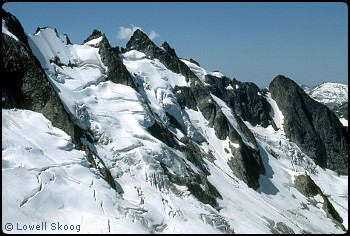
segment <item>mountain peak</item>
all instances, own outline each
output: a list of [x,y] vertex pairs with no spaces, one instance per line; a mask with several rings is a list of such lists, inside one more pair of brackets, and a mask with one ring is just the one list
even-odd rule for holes
[[88,38],[83,41],[83,44],[85,44],[90,41],[96,39],[100,38],[100,37],[105,35],[103,34],[102,33],[102,32],[96,29],[95,28],[90,36],[88,36]]
[[[105,34],[97,29],[89,31],[83,45],[67,45],[69,38],[65,35],[59,35],[55,28],[38,28],[38,33],[33,35],[22,34],[30,42],[28,50],[15,32],[7,30],[9,26],[3,17],[2,67],[3,73],[2,99],[3,139],[2,161],[4,222],[14,222],[21,219],[12,232],[28,230],[31,223],[34,232],[45,230],[32,224],[33,218],[53,221],[53,216],[60,215],[59,227],[49,227],[46,232],[117,233],[161,233],[215,234],[220,233],[342,233],[348,229],[347,179],[348,171],[348,133],[331,110],[309,97],[293,80],[281,75],[276,76],[266,91],[251,82],[242,82],[225,76],[219,71],[206,70],[193,60],[180,59],[166,41],[160,46],[154,44],[149,36],[139,29],[134,32],[128,43],[128,48],[121,51],[111,46]],[[321,91],[334,90],[334,85]],[[12,227],[4,227],[8,232]]]
[[133,34],[134,37],[144,37],[148,38],[148,36],[140,29],[136,29]]
[[[269,86],[270,88],[276,86],[281,88],[285,87],[297,89],[300,86],[291,79],[282,75],[277,75],[271,82]],[[301,88],[300,90],[302,90]]]
[[292,80],[282,75],[278,75],[272,80],[274,81],[275,80],[279,80],[277,81],[282,80],[292,81]]
[[8,12],[3,9],[2,10],[2,16],[3,22],[5,22],[6,27],[10,33],[16,36],[21,42],[25,44],[28,49],[29,47],[29,46],[26,35],[22,26],[18,19],[15,16]]
[[152,41],[142,30],[138,29],[133,33],[133,34],[130,39],[127,43],[126,46],[126,50],[133,50],[133,49],[141,51],[146,48],[149,47],[154,48],[152,47],[156,47],[156,46]]

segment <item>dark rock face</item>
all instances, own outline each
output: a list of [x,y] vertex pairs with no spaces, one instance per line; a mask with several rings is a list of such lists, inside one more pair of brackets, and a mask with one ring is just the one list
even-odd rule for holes
[[162,47],[169,55],[173,57],[177,57],[175,50],[172,48],[170,46],[167,42],[164,42],[162,45]]
[[49,98],[49,85],[45,75],[41,69],[39,63],[28,48],[11,37],[3,33],[2,36],[2,91],[2,95],[5,99],[2,103],[2,108],[11,108],[15,107],[23,109],[30,109],[34,111],[38,111],[44,107]]
[[84,137],[84,131],[77,125],[72,122],[70,117],[67,113],[60,99],[54,91],[54,90],[50,88],[49,91],[50,94],[49,97],[50,98],[45,105],[39,112],[41,112],[45,117],[51,121],[54,126],[59,128],[66,132],[66,133],[72,137],[72,140],[75,145],[76,148],[80,150],[83,148],[83,143],[82,145],[80,138]]
[[235,116],[240,128],[244,133],[248,141],[252,143],[255,148],[251,148],[245,144],[235,128],[230,123],[227,118],[223,113],[220,107],[214,101],[208,102],[211,98],[210,94],[198,80],[190,87],[175,87],[175,95],[179,104],[183,110],[186,107],[195,110],[200,110],[205,118],[209,121],[209,126],[214,128],[216,134],[219,139],[224,140],[228,137],[234,143],[238,143],[240,147],[238,148],[231,147],[231,151],[234,155],[228,163],[234,174],[246,183],[250,188],[257,189],[259,186],[258,180],[259,178],[259,174],[264,174],[265,170],[257,146],[254,136],[239,117]]
[[12,108],[16,107],[22,109],[29,109],[35,111],[40,111],[45,105],[50,98],[50,94],[49,90],[50,86],[43,71],[38,61],[31,52],[26,35],[19,21],[12,15],[4,10],[2,10],[3,18],[4,19],[9,31],[13,34],[20,40],[19,42],[6,34],[2,33],[2,97],[6,98],[2,102],[2,108]]
[[174,142],[174,138],[172,133],[166,128],[159,123],[157,122],[156,121],[153,125],[148,128],[148,130],[152,136],[156,138],[164,143],[170,147],[175,148],[179,148],[179,146]]
[[132,77],[119,57],[119,48],[113,48],[104,34],[101,33],[101,31],[94,29],[92,33],[84,42],[85,43],[91,40],[96,39],[102,36],[102,39],[97,45],[101,59],[104,65],[108,66],[107,75],[107,79],[115,83],[122,84],[129,86],[135,89],[136,88]]
[[250,122],[254,126],[259,124],[264,127],[266,127],[273,123],[273,119],[268,114],[271,109],[270,105],[263,96],[263,92],[254,83],[246,82],[240,82],[234,79],[233,80],[225,76],[221,78],[216,77],[212,75],[205,75],[205,82],[211,85],[205,87],[214,95],[221,99],[244,120]]
[[288,138],[294,142],[321,167],[330,169],[335,171],[339,174],[348,175],[348,133],[334,113],[326,106],[317,102],[311,98],[293,81],[286,77],[279,75],[269,84],[269,89],[271,93],[271,97],[276,101],[284,116],[284,129]]
[[146,51],[150,53],[154,49],[158,47],[149,39],[149,38],[146,34],[141,31],[142,30],[137,29],[133,34],[128,42],[127,42],[125,50],[129,51],[130,50],[139,50],[143,52]]
[[101,55],[101,59],[104,64],[108,67],[107,75],[107,79],[115,83],[123,84],[131,87],[135,89],[136,87],[131,76],[129,72],[119,57],[115,48],[112,48],[104,34],[103,37],[99,44],[99,54]]
[[6,23],[8,30],[13,34],[28,48],[29,48],[29,43],[28,45],[27,37],[21,24],[16,17],[2,9],[2,19],[4,19]]
[[64,34],[64,37],[66,41],[67,45],[72,45],[72,44],[67,34]]
[[189,107],[187,108],[195,110],[196,108],[197,103],[196,102],[196,98],[195,98],[191,88],[189,87],[183,87],[175,86],[174,91],[174,93],[178,102],[181,107],[182,108]]
[[292,229],[282,222],[277,222],[276,225],[276,229],[279,233],[284,234],[295,234],[295,233]]
[[341,223],[343,222],[343,220],[333,206],[326,196],[324,195],[322,191],[312,179],[307,175],[302,175],[304,174],[295,176],[294,185],[297,190],[307,197],[312,197],[317,195],[318,194],[322,196],[323,200],[323,208],[327,214],[327,216]]
[[[110,171],[106,166],[102,159],[88,148],[85,144],[83,147],[84,152],[85,150],[87,160],[90,162],[93,168],[97,168],[107,182],[113,189],[117,190],[116,182],[114,180]],[[99,163],[101,164],[96,164]]]
[[232,169],[234,174],[239,178],[245,182],[250,188],[257,189],[259,186],[259,182],[258,182],[260,174],[265,174],[265,169],[262,162],[260,155],[258,151],[246,145],[242,145],[243,142],[240,143],[240,148],[231,147],[231,150],[234,156],[228,162],[229,167]]
[[319,188],[313,180],[307,175],[302,175],[304,174],[295,176],[294,185],[297,190],[301,193],[307,197],[312,197],[317,195],[319,191]]
[[196,144],[196,143],[191,140],[187,138],[181,140],[185,145],[180,146],[179,149],[182,152],[186,155],[187,160],[191,161],[194,165],[200,169],[206,176],[210,175],[210,172],[209,172],[207,167],[206,164],[203,159],[205,158],[210,160],[210,158],[207,154],[203,153],[202,152]]
[[[198,174],[192,171],[188,172],[191,174],[188,176],[180,176],[170,173],[169,171],[164,164],[160,163],[161,167],[162,167],[164,172],[168,177],[171,182],[174,183],[181,185],[185,185],[189,188],[188,189],[197,199],[205,204],[209,204],[214,207],[214,208],[218,206],[218,204],[216,198],[218,198],[222,199],[222,197],[216,188],[209,182],[204,174]],[[200,186],[204,186],[203,188]]]

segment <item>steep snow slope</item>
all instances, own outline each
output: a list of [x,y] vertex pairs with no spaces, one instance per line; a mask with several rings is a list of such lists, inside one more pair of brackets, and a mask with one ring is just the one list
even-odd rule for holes
[[[197,201],[190,196],[186,190],[179,186],[178,196],[164,189],[160,194],[155,191],[150,191],[144,183],[138,179],[144,179],[143,170],[138,174],[138,169],[146,168],[145,163],[141,163],[134,168],[130,167],[130,172],[120,173],[126,175],[125,182],[121,181],[124,194],[119,194],[108,185],[99,175],[97,170],[90,167],[83,152],[74,150],[69,136],[60,130],[52,126],[41,114],[29,111],[28,110],[3,110],[2,118],[3,122],[3,206],[6,213],[3,217],[3,230],[5,223],[12,223],[15,227],[12,232],[23,233],[26,226],[39,224],[46,222],[46,230],[38,229],[30,231],[38,233],[44,232],[61,233],[138,233],[161,232],[169,224],[168,232],[213,232],[217,232],[199,218],[201,213],[214,210],[207,206],[200,207]],[[192,222],[203,225],[199,228],[191,228]],[[64,225],[62,229],[57,228],[58,224]],[[177,205],[183,206],[183,210],[178,209]],[[165,215],[170,221],[164,221]],[[65,230],[65,224],[70,228]],[[150,184],[148,188],[154,189]]]
[[[283,222],[297,232],[311,232],[320,233],[339,232],[331,221],[327,221],[322,211],[317,207],[312,206],[308,200],[292,187],[293,175],[298,173],[290,170],[289,160],[286,154],[281,159],[285,158],[283,164],[266,151],[267,143],[259,142],[265,160],[271,167],[266,176],[260,176],[261,188],[256,192],[208,161],[211,174],[209,178],[222,194],[223,199],[219,200],[220,206],[219,212],[207,205],[198,206],[197,202],[184,187],[175,185],[178,197],[169,192],[160,195],[146,191],[146,186],[141,181],[135,189],[135,179],[139,168],[129,169],[135,173],[126,184],[122,184],[124,194],[118,194],[100,177],[96,170],[89,168],[82,152],[74,150],[69,137],[61,131],[51,126],[49,121],[37,113],[21,110],[3,110],[3,180],[4,186],[3,201],[4,211],[8,213],[3,216],[3,222],[19,222],[18,229],[23,229],[23,225],[37,224],[43,221],[47,222],[49,231],[55,232],[124,233],[139,233],[152,231],[152,225],[147,221],[165,223],[153,226],[155,232],[165,226],[164,232],[193,232],[202,233],[217,232],[207,226],[192,227],[193,224],[203,224],[203,221],[213,224],[219,223],[226,228],[228,224],[239,233],[267,233],[273,226],[272,222]],[[326,186],[327,193],[339,198],[335,206],[347,223],[347,201],[341,197],[347,195],[347,178],[335,177],[333,173],[321,170],[315,177],[319,178],[319,182]],[[73,229],[59,231],[55,225],[59,222],[63,225],[67,225]],[[285,201],[293,194],[299,200]],[[158,206],[157,211],[148,208]],[[271,134],[275,131],[271,130],[265,134]],[[147,211],[155,213],[147,215]],[[275,134],[276,139],[281,137]]]
[[[86,130],[91,134],[94,144],[89,143],[86,139],[82,141],[87,145],[94,145],[92,148],[110,170],[113,178],[115,178],[118,192],[122,194],[122,198],[134,205],[133,209],[122,211],[127,218],[131,216],[130,221],[137,221],[142,227],[136,232],[184,232],[221,232],[220,230],[231,232],[229,226],[224,229],[218,229],[205,222],[201,219],[200,214],[210,215],[215,209],[200,202],[186,191],[186,187],[170,183],[160,164],[164,164],[168,170],[179,176],[189,176],[189,170],[196,172],[197,168],[191,163],[186,160],[181,152],[170,148],[152,136],[147,130],[160,116],[151,112],[143,97],[128,86],[113,83],[105,80],[104,67],[99,58],[96,48],[88,46],[70,45],[65,45],[52,29],[47,28],[32,36],[31,47],[35,49],[34,54],[41,58],[41,62],[47,73],[50,81],[54,86],[72,118],[80,127]],[[160,105],[155,96],[162,98],[162,89],[166,88],[168,83],[156,85],[155,81],[148,81],[151,85],[149,98],[153,109]],[[156,67],[155,71],[164,72],[167,80],[176,84],[183,84],[184,76],[179,76],[166,69],[162,64],[152,61]],[[52,62],[47,58],[53,58],[60,54],[61,66]],[[196,221],[202,227],[196,228],[186,226],[186,222]],[[76,65],[72,68],[66,65],[72,59]],[[150,80],[156,74],[150,70]],[[120,232],[113,228],[111,232]],[[147,73],[146,68],[139,68]],[[187,214],[180,213],[186,209]],[[126,224],[124,232],[129,228]],[[226,221],[218,216],[221,221]],[[172,74],[174,79],[170,80]]]
[[[95,212],[95,216],[107,214],[108,219],[102,224],[102,219],[93,223],[89,220],[84,221],[79,216],[82,232],[106,232],[107,229],[114,233],[123,232],[130,232],[131,227],[137,233],[168,231],[173,232],[209,232],[213,233],[222,232],[215,226],[213,227],[202,220],[200,214],[209,215],[216,210],[200,202],[188,193],[185,186],[177,186],[169,182],[160,165],[161,162],[173,173],[179,176],[186,176],[193,165],[184,159],[183,154],[166,146],[147,132],[147,128],[154,124],[155,120],[141,96],[130,87],[110,82],[103,82],[104,77],[100,69],[94,74],[95,68],[104,68],[96,53],[97,49],[87,46],[80,47],[76,52],[74,47],[64,45],[52,31],[46,29],[41,33],[32,37],[31,47],[38,50],[33,52],[39,57],[45,55],[41,60],[51,82],[66,106],[69,113],[79,126],[88,131],[95,142],[92,148],[102,159],[111,172],[116,181],[117,189],[116,195],[121,194],[123,199],[129,203],[113,204],[115,197],[109,196],[103,202],[99,202],[98,207],[103,209],[101,213]],[[58,54],[63,56],[62,63],[74,59],[79,62],[84,61],[83,57],[91,59],[88,65],[81,63],[76,67],[60,66],[49,62],[48,58],[52,58]],[[15,191],[4,197],[9,205],[13,204],[18,205],[16,201],[11,201],[11,195],[16,195]],[[35,193],[31,198],[33,203],[39,204],[43,200]],[[113,221],[122,217],[130,223],[123,223],[123,219],[117,221],[124,227],[113,225]],[[91,192],[89,200],[93,201],[96,193],[104,195],[102,191]],[[65,204],[50,206],[59,211],[65,208]],[[27,220],[31,219],[31,214],[35,214],[35,209],[30,208]],[[197,222],[201,227],[193,228],[191,222]],[[29,185],[29,193],[38,188]],[[5,217],[4,222],[16,219],[11,217]],[[55,215],[55,210],[49,208],[50,214]],[[66,196],[57,195],[56,197],[65,199]],[[72,50],[77,53],[70,58]],[[228,225],[224,230],[231,232]],[[92,145],[87,140],[83,141],[88,145]],[[55,195],[53,191],[47,194]],[[218,216],[221,222],[226,222]],[[75,196],[78,200],[79,192]],[[41,121],[32,121],[33,124]],[[134,226],[129,227],[132,221]],[[36,149],[42,150],[43,146]],[[216,220],[208,220],[208,223]],[[96,224],[101,226],[94,228]],[[18,177],[19,182],[22,177]],[[44,214],[42,219],[46,219]]]
[[[62,131],[52,126],[50,122],[40,114],[30,111],[29,110],[2,110],[2,149],[2,172],[3,194],[2,198],[3,210],[3,231],[5,223],[11,223],[15,226],[12,232],[25,233],[23,229],[26,225],[40,224],[45,220],[48,232],[59,233],[96,232],[94,233],[108,232],[109,217],[111,225],[118,229],[115,218],[123,214],[116,210],[120,202],[125,208],[127,205],[116,192],[101,178],[96,170],[89,167],[89,163],[86,161],[84,152],[75,150],[70,137]],[[68,230],[60,230],[55,226],[58,222],[63,225],[67,225],[73,228]],[[125,221],[124,224],[132,229],[133,223]],[[47,232],[39,229],[32,232]]]
[[206,75],[211,75],[215,76],[219,78],[222,78],[224,76],[221,72],[217,71],[210,72],[194,63],[189,61],[185,59],[181,59],[181,61],[185,63],[197,76],[200,80],[204,82],[205,76]]
[[145,54],[134,50],[133,50],[123,54],[123,62],[127,68],[132,74],[137,87],[140,88],[140,92],[148,101],[150,107],[157,117],[159,117],[163,122],[167,123],[167,117],[165,112],[169,113],[179,121],[181,120],[179,116],[183,116],[181,114],[180,108],[175,99],[171,89],[176,86],[188,86],[184,76],[173,72],[169,70],[158,60],[151,60],[146,58]]
[[[293,201],[295,196],[294,192],[293,181],[293,176],[302,173],[308,173],[312,178],[321,188],[330,199],[336,209],[343,219],[343,223],[346,228],[348,227],[347,221],[348,217],[347,207],[348,201],[347,176],[338,176],[333,171],[320,169],[312,159],[305,154],[301,152],[300,148],[286,137],[283,127],[284,117],[282,113],[279,109],[276,103],[271,97],[268,91],[265,96],[272,108],[270,114],[279,130],[275,131],[271,126],[264,128],[260,126],[253,126],[246,122],[245,123],[253,132],[258,142],[265,166],[268,171],[265,175],[260,175],[259,182],[261,186],[257,191],[264,195],[269,195],[268,199],[263,199],[278,208],[276,209],[284,209],[284,202],[283,198],[289,198],[292,193],[294,197],[287,202]],[[200,79],[204,82],[204,77],[207,73],[205,69],[197,65],[186,60],[183,60]],[[297,207],[296,209],[288,209],[287,212],[292,212],[292,214],[301,214],[301,209]],[[305,198],[298,192],[299,196],[297,199],[304,199],[297,204],[304,205]],[[220,100],[219,103],[224,109],[229,110]],[[270,197],[280,193],[283,197]],[[306,199],[307,205],[310,205],[309,200]],[[212,95],[215,100],[219,99]],[[318,227],[315,224],[315,229]],[[334,185],[329,183],[335,183]],[[291,193],[291,187],[293,190]]]
[[[238,145],[228,140],[219,140],[200,110],[180,109],[173,92],[174,86],[188,86],[184,76],[172,72],[156,59],[147,59],[143,53],[133,50],[122,55],[123,62],[132,75],[139,92],[128,86],[106,81],[106,68],[101,61],[98,49],[92,46],[99,41],[93,40],[82,45],[67,45],[64,38],[48,27],[29,37],[30,46],[45,70],[51,83],[63,102],[73,121],[86,131],[91,136],[81,140],[98,155],[110,171],[116,185],[115,190],[103,179],[97,169],[90,166],[83,152],[75,150],[69,136],[52,126],[41,114],[22,110],[3,110],[3,209],[3,230],[6,223],[26,225],[47,222],[51,231],[59,231],[51,228],[51,224],[58,222],[75,227],[69,233],[79,232],[88,233],[271,233],[287,233],[292,231],[296,233],[345,233],[341,225],[328,217],[323,209],[322,200],[317,196],[309,199],[297,191],[293,184],[294,176],[307,171],[327,195],[343,219],[343,226],[347,228],[348,201],[347,176],[337,176],[333,172],[320,169],[294,144],[285,137],[283,130],[283,116],[270,96],[269,101],[273,108],[274,119],[280,130],[275,132],[271,126],[264,128],[246,123],[255,135],[267,174],[259,176],[260,188],[255,192],[233,174],[227,163],[229,158],[234,158],[228,147]],[[189,161],[184,153],[167,145],[150,134],[148,129],[158,122],[164,125],[174,135],[173,142],[181,146],[184,133],[170,125],[169,114],[181,123],[189,137],[198,141],[196,145],[204,154],[212,153],[213,160],[203,159],[209,172],[208,180],[219,192],[221,196],[217,198],[218,205],[214,207],[198,200],[186,185],[173,183],[165,173],[166,171],[180,177],[190,177],[201,173],[198,167]],[[212,95],[211,102],[215,101],[234,127],[238,118],[222,100]],[[187,61],[183,60],[204,84],[205,69]],[[199,187],[206,190],[207,186],[203,181]],[[211,73],[220,79],[221,74]]]

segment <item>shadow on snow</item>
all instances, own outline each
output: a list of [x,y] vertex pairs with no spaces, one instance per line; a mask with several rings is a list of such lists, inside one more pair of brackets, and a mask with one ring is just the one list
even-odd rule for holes
[[261,157],[265,170],[265,175],[260,175],[259,179],[259,183],[260,187],[256,190],[258,193],[264,193],[268,195],[276,195],[279,191],[276,187],[271,181],[272,178],[274,173],[270,165],[269,164],[269,159],[268,154],[264,148],[258,143],[258,145]]

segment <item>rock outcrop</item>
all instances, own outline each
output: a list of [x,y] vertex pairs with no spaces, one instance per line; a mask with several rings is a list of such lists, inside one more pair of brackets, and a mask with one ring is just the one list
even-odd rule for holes
[[89,41],[97,38],[102,37],[101,41],[97,45],[101,59],[104,65],[108,67],[107,74],[107,79],[115,83],[122,84],[129,86],[135,89],[136,88],[132,78],[129,72],[124,65],[118,55],[119,51],[111,46],[106,36],[99,31],[95,29],[92,33],[84,42],[85,43]]
[[209,74],[205,76],[205,82],[210,85],[205,87],[213,94],[221,99],[244,120],[250,122],[253,126],[258,125],[265,127],[273,124],[273,119],[269,116],[269,112],[271,109],[270,105],[263,96],[263,92],[254,83],[246,82],[240,82],[235,79],[231,79],[225,76],[220,78]]
[[[140,30],[136,30],[126,45],[126,51],[135,49],[144,53],[150,58],[155,58],[162,62],[167,68],[176,73],[184,75],[190,87],[183,87],[175,86],[174,93],[177,101],[183,111],[186,107],[195,110],[199,110],[209,122],[209,126],[213,127],[218,138],[222,140],[229,138],[231,142],[240,144],[238,148],[231,147],[231,153],[235,155],[230,159],[228,164],[235,175],[241,179],[251,188],[256,189],[259,187],[259,175],[265,173],[265,171],[257,146],[254,136],[241,119],[240,117],[236,116],[239,127],[252,145],[253,147],[247,145],[237,131],[232,125],[222,111],[220,107],[212,98],[210,92],[190,69],[189,67],[178,58],[174,49],[166,42],[159,48]],[[198,163],[201,158],[196,158]]]
[[339,214],[328,199],[324,194],[317,184],[312,180],[310,176],[302,174],[300,175],[295,176],[294,183],[295,188],[304,195],[309,198],[311,198],[319,194],[322,197],[323,201],[323,208],[327,215],[329,217],[341,223],[343,222],[343,220],[339,215]]
[[231,151],[234,155],[228,163],[234,174],[245,182],[250,187],[254,189],[259,187],[258,178],[259,180],[259,174],[264,174],[265,170],[258,150],[254,136],[241,120],[239,117],[236,117],[240,128],[244,130],[244,134],[247,138],[256,148],[253,148],[244,143],[241,137],[223,113],[219,105],[213,101],[209,93],[201,83],[198,82],[190,87],[175,87],[174,92],[181,108],[183,109],[187,108],[201,111],[203,115],[209,122],[209,126],[214,128],[216,134],[219,139],[224,140],[228,137],[233,143],[238,143],[240,147],[238,148],[231,147]]
[[279,75],[270,83],[269,88],[272,97],[278,105],[284,116],[284,129],[287,136],[294,142],[321,167],[330,169],[335,171],[339,174],[348,175],[348,133],[334,113],[326,106],[317,102],[311,98],[292,80],[283,76]]
[[194,74],[177,56],[175,50],[171,48],[167,42],[164,42],[161,48],[155,45],[148,37],[145,33],[138,29],[137,29],[132,36],[126,45],[126,51],[135,50],[142,52],[150,58],[156,58],[160,60],[168,69],[176,73],[179,73],[183,75],[188,79],[197,77]]

